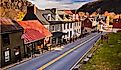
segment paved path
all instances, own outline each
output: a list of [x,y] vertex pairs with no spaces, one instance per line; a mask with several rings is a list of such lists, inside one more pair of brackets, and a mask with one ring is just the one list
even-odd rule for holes
[[[74,42],[64,46],[65,48],[62,49],[64,50],[55,50],[48,53],[42,55],[38,57],[26,62],[11,68],[8,70],[35,70],[42,67],[44,65],[48,63],[62,55],[68,51],[72,49],[76,46],[82,43],[83,43],[96,35],[98,33],[94,33],[90,35],[88,35],[88,36],[81,39],[78,39],[78,40]],[[71,53],[71,52],[67,55],[69,56],[65,56],[54,63],[52,65],[48,66],[47,66],[46,70],[69,70],[67,69],[66,68],[71,68],[69,67],[73,66],[69,64],[74,64],[80,57],[81,56],[90,48],[99,37],[95,37],[93,42],[93,40],[92,40],[87,43],[89,44],[81,45],[81,47],[74,51],[73,52],[75,53]],[[61,69],[61,67],[62,66],[63,67],[66,69]],[[65,64],[68,66],[62,65],[61,65],[60,64]],[[77,54],[77,52],[81,53],[83,54]],[[61,66],[60,67],[57,66],[59,66],[60,65]],[[57,67],[59,69],[56,69]],[[72,58],[75,57],[77,58]],[[58,64],[59,64],[59,65],[56,65]],[[54,67],[55,69],[53,69]]]

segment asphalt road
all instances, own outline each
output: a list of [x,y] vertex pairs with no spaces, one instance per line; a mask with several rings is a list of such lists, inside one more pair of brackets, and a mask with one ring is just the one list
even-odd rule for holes
[[99,38],[99,36],[96,36],[96,37],[92,39],[86,43],[82,45],[77,49],[73,51],[66,56],[57,61],[44,69],[45,70],[70,70],[73,65],[87,52],[95,43]]
[[[34,58],[31,60],[24,63],[18,65],[9,69],[10,70],[34,70],[41,69],[39,70],[44,69],[41,67],[46,66],[44,67],[45,69],[46,70],[69,70],[78,60],[80,58],[84,55],[84,53],[90,49],[95,42],[96,41],[99,39],[100,35],[101,34],[95,33],[93,33],[83,38],[79,39],[78,40],[74,42],[64,46],[65,48],[62,50],[58,50],[60,51],[56,50],[52,51],[48,53],[46,53],[36,58]],[[53,63],[52,60],[53,60],[56,59]],[[78,48],[75,48],[76,47]],[[72,50],[73,49],[75,50]],[[61,56],[63,57],[60,57]],[[61,58],[58,58],[59,57]]]

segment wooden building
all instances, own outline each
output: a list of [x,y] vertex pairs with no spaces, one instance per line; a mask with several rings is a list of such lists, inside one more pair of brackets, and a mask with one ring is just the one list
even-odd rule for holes
[[24,48],[24,42],[21,38],[21,37],[23,33],[23,29],[16,21],[9,19],[1,18],[0,21],[0,28],[1,26],[0,31],[0,67],[2,67],[18,61],[21,61],[24,56],[25,51]]
[[[28,20],[26,21],[20,21],[19,23],[24,29],[24,34],[22,35],[22,39],[24,39],[25,49],[27,51],[26,55],[27,53],[27,56],[33,56],[34,52],[36,55],[36,52],[40,53],[41,50],[46,49],[48,50],[46,46],[44,45],[50,42],[47,42],[47,38],[51,37],[51,33],[48,31],[50,30],[48,30],[37,20]],[[45,43],[45,39],[46,37],[46,41]]]

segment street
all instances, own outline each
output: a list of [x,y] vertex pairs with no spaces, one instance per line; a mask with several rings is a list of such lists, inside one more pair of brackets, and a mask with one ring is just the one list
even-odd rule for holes
[[38,70],[36,69],[43,70],[41,69],[48,70],[68,70],[82,57],[93,45],[93,43],[94,45],[96,41],[100,38],[101,34],[97,33],[93,33],[83,38],[79,39],[76,41],[72,43],[70,43],[64,46],[65,47],[61,50],[55,50],[44,54],[36,58],[33,58],[33,59],[21,64],[11,68],[8,70]]

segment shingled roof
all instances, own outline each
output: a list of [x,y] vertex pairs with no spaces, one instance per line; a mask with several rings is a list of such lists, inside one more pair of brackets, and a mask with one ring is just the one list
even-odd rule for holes
[[50,30],[48,30],[37,20],[29,20],[27,21],[20,21],[19,23],[24,29],[24,34],[22,36],[23,40],[24,38],[24,43],[27,44],[32,42],[37,41],[46,37],[49,37],[53,35],[48,31]]
[[43,24],[44,25],[48,25],[49,24],[48,20],[47,20],[45,15],[50,14],[52,14],[52,12],[48,10],[41,10],[35,7],[36,6],[30,6],[32,7],[27,7],[27,13],[23,19],[24,21],[29,20],[37,20]]
[[1,26],[0,30],[0,34],[9,33],[15,32],[18,31],[22,31],[24,29],[14,20],[13,20],[5,18],[0,18],[0,28]]

